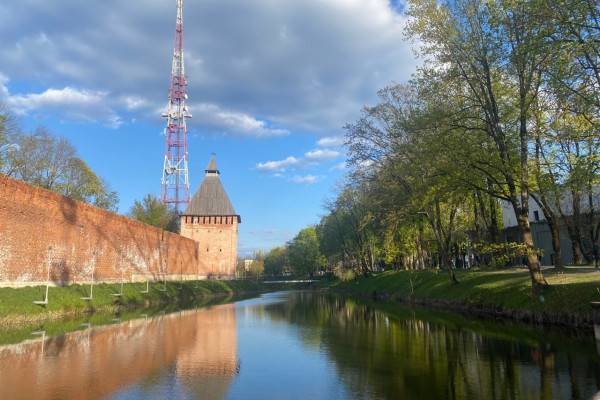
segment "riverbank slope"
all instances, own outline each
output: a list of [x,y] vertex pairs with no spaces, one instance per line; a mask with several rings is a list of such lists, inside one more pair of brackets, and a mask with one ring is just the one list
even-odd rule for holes
[[450,283],[447,275],[442,271],[389,271],[372,276],[359,278],[349,281],[332,283],[330,289],[355,296],[425,305],[431,307],[466,312],[473,314],[514,319],[529,322],[574,326],[592,326],[594,322],[600,322],[600,312],[593,309],[591,302],[600,301],[600,272],[592,269],[569,269],[564,273],[558,273],[552,270],[546,270],[545,275],[550,286],[541,293],[533,295],[528,272],[522,268],[497,271],[457,271],[458,284]]
[[99,311],[112,312],[124,309],[133,309],[166,305],[188,305],[203,301],[208,297],[235,295],[301,288],[307,285],[282,283],[268,284],[257,281],[228,281],[207,280],[203,281],[166,282],[136,283],[125,283],[121,292],[121,284],[97,284],[93,286],[93,295],[90,299],[91,285],[72,285],[64,287],[49,287],[48,304],[34,304],[34,301],[44,301],[46,286],[15,288],[0,288],[0,326],[17,326],[84,314],[92,314]]

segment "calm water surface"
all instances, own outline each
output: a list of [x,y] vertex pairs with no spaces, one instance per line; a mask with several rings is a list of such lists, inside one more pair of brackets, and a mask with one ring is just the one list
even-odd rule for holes
[[233,303],[98,326],[84,326],[77,331],[54,337],[38,332],[29,340],[16,344],[0,346],[0,399],[396,399],[590,399],[600,390],[600,357],[592,333],[573,335],[511,324],[485,322],[460,316],[387,306],[371,306],[336,296],[304,292],[284,292]]

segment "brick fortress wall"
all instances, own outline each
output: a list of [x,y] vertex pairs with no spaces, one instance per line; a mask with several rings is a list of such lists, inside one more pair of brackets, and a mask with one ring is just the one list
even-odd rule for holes
[[199,264],[202,269],[212,271],[218,275],[233,276],[235,272],[237,257],[238,216],[182,216],[180,221],[181,231],[181,235],[192,239],[199,243]]
[[0,174],[0,285],[11,286],[46,283],[47,269],[50,264],[51,281],[58,284],[91,282],[93,272],[95,281],[115,282],[123,278],[127,281],[159,280],[164,276],[169,280],[202,278],[219,274],[209,269],[211,264],[199,263],[199,244],[193,240],[140,223],[127,218],[65,197],[53,192],[35,187]]

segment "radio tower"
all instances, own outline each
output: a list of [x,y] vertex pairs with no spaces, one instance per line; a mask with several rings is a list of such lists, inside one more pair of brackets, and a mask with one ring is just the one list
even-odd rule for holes
[[176,28],[168,104],[166,112],[161,115],[167,119],[167,125],[165,129],[166,142],[162,181],[161,199],[163,203],[173,205],[179,211],[179,206],[189,204],[188,156],[186,119],[191,117],[186,106],[187,95],[186,90],[187,82],[185,77],[183,43],[183,0],[176,0],[177,10]]

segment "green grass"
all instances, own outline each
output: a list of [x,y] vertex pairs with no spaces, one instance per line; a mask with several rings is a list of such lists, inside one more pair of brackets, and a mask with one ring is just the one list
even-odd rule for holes
[[290,285],[280,284],[272,284],[268,285],[255,281],[225,281],[207,280],[204,281],[167,282],[165,291],[161,291],[163,284],[159,282],[151,282],[149,293],[141,293],[146,287],[146,283],[133,283],[125,284],[122,297],[118,297],[111,295],[120,291],[120,284],[100,284],[94,285],[93,294],[93,300],[89,301],[81,298],[89,296],[90,285],[72,285],[64,287],[49,287],[49,305],[35,305],[34,301],[44,299],[45,287],[0,288],[0,326],[9,325],[29,324],[33,322],[104,310],[129,309],[171,304],[180,307],[202,301],[208,296],[228,295],[244,293],[269,291],[287,289]]
[[24,340],[35,338],[33,332],[40,331],[44,331],[48,337],[58,336],[70,332],[87,329],[90,326],[100,326],[123,322],[136,319],[151,317],[181,310],[187,308],[205,307],[244,299],[244,296],[232,295],[227,295],[223,296],[208,296],[202,300],[197,301],[187,307],[180,307],[176,305],[166,304],[157,307],[128,309],[122,310],[117,313],[113,312],[99,312],[91,314],[82,314],[64,318],[42,320],[27,324],[23,324],[16,326],[0,326],[0,345],[18,343]]
[[541,313],[577,314],[582,315],[590,313],[592,309],[589,302],[600,301],[600,295],[597,290],[600,286],[600,273],[593,270],[570,270],[562,275],[551,270],[545,270],[545,276],[550,286],[537,294],[533,295],[528,272],[522,269],[510,269],[498,271],[457,271],[458,284],[451,284],[446,273],[442,271],[389,271],[369,277],[358,278],[352,281],[334,283],[331,288],[359,295],[370,295],[374,293],[387,294],[393,297],[405,299],[411,297],[418,300],[434,300],[465,304],[472,304],[502,308],[504,310],[520,310]]

